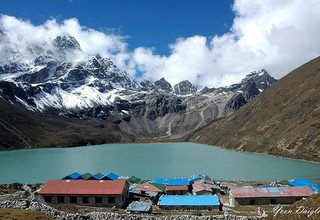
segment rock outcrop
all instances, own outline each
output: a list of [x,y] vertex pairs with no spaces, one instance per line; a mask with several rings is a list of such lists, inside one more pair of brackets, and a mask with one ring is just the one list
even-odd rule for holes
[[189,80],[185,80],[179,83],[174,86],[174,92],[177,94],[185,95],[187,94],[191,94],[197,92],[197,90],[196,86],[192,85],[193,84],[188,81]]

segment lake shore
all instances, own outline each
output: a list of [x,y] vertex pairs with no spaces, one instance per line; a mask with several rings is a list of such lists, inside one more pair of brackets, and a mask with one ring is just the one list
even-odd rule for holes
[[133,143],[146,143],[144,144],[151,143],[179,143],[183,142],[188,143],[195,143],[200,144],[217,147],[228,150],[232,151],[248,153],[254,153],[254,154],[270,156],[278,158],[290,159],[295,160],[309,162],[317,164],[320,164],[320,158],[313,158],[312,160],[308,159],[300,158],[299,154],[295,156],[292,155],[280,154],[272,152],[266,152],[248,151],[230,148],[222,146],[217,146],[213,145],[190,140],[188,135],[182,136],[184,135],[176,135],[178,136],[159,137],[155,137],[157,138],[151,137],[141,138],[135,139]]

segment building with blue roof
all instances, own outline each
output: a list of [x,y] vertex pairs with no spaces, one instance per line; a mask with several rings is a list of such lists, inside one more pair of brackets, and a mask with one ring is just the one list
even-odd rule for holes
[[163,209],[169,209],[167,210],[177,209],[182,210],[180,209],[189,210],[219,210],[220,205],[220,201],[218,196],[216,195],[179,195],[181,196],[173,195],[161,195],[158,201],[158,206]]
[[156,178],[152,180],[152,183],[161,184],[168,186],[175,186],[182,185],[189,186],[190,184],[190,180],[187,178],[181,177],[183,178]]
[[77,172],[73,172],[75,173],[72,173],[68,175],[61,179],[67,180],[70,180],[83,179],[81,174]]
[[191,175],[189,178],[189,181],[204,180],[209,180],[210,179],[209,176],[202,174],[193,174],[195,175]]
[[101,180],[117,180],[119,177],[120,176],[116,174],[111,172],[112,173],[109,173],[102,177]]
[[320,193],[320,186],[318,184],[314,183],[302,178],[298,178],[300,179],[296,179],[291,181],[290,180],[288,184],[291,186],[297,187],[298,186],[307,186],[315,193]]

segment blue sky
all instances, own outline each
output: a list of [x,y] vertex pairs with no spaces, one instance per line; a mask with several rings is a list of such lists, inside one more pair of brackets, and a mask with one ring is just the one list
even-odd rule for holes
[[181,37],[189,37],[195,35],[201,35],[208,36],[221,35],[230,29],[234,15],[231,7],[233,0],[127,0],[68,0],[52,0],[54,1],[34,0],[23,1],[15,0],[1,0],[1,6],[0,13],[9,15],[24,19],[30,20],[34,25],[40,25],[50,18],[54,18],[60,21],[74,17],[78,19],[81,25],[98,30],[128,36],[127,42],[130,50],[140,46],[147,47],[154,47],[156,52],[163,55],[169,53],[168,45],[175,42],[176,38]]
[[226,86],[238,82],[251,72],[265,69],[276,78],[280,78],[307,61],[320,55],[320,18],[319,14],[320,4],[319,0],[214,0],[103,0],[30,0],[26,1],[10,0],[1,0],[0,17],[0,28],[7,35],[6,43],[0,43],[0,63],[10,62],[7,51],[19,51],[22,60],[30,62],[30,46],[41,45],[50,48],[53,39],[59,35],[71,35],[77,39],[86,58],[98,53],[105,57],[111,58],[119,68],[126,71],[138,80],[146,79],[154,81],[163,77],[173,85],[183,80],[187,80],[200,87],[208,86],[213,87]]

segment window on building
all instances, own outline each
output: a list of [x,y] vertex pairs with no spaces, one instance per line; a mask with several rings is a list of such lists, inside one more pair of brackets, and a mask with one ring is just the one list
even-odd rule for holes
[[57,198],[57,202],[60,203],[65,203],[65,197],[63,196],[58,196]]
[[101,197],[95,197],[95,203],[97,204],[101,204],[103,202],[103,198]]
[[271,199],[271,204],[276,204],[276,199]]
[[250,200],[250,205],[254,205],[255,204],[255,200]]
[[115,203],[115,197],[108,197],[108,203]]
[[77,203],[77,197],[73,196],[71,197],[70,198],[70,203],[75,204]]
[[51,203],[52,201],[52,196],[45,196],[44,199],[46,203]]
[[83,197],[82,199],[82,203],[87,204],[89,203],[89,197]]

